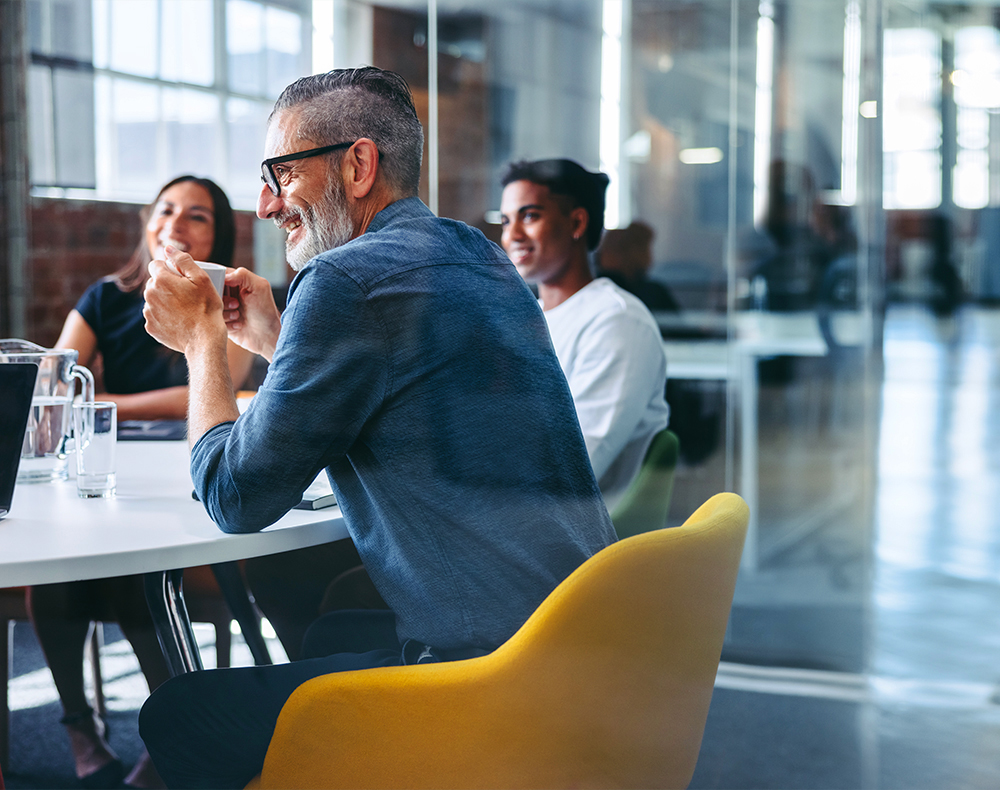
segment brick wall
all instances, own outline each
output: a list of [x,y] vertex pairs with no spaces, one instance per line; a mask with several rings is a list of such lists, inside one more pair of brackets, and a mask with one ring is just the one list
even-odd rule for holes
[[[139,205],[108,202],[33,198],[30,210],[31,235],[29,253],[30,294],[28,312],[28,340],[50,348],[55,343],[66,316],[87,287],[96,280],[117,270],[128,260],[139,240],[142,229]],[[257,220],[251,212],[236,212],[237,238],[234,265],[253,269],[253,223]]]

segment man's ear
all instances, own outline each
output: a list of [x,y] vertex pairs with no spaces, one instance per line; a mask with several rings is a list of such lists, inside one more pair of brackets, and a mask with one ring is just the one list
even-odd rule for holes
[[344,171],[344,183],[347,194],[357,200],[365,198],[371,191],[375,183],[379,169],[379,152],[377,146],[370,138],[360,138],[347,151],[342,161],[342,167]]
[[589,221],[589,215],[586,209],[582,207],[578,207],[569,212],[570,224],[572,235],[574,240],[579,240],[584,238],[586,234]]

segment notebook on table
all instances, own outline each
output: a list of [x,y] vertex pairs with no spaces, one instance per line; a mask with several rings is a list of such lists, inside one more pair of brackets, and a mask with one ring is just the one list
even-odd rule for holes
[[31,407],[38,367],[32,363],[0,363],[0,518],[6,516],[10,509],[21,455],[25,432]]
[[186,420],[126,420],[118,422],[117,431],[117,440],[122,441],[173,441],[186,439],[187,425]]

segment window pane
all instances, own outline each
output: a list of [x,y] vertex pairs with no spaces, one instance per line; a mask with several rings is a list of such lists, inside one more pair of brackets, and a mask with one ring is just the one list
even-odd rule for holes
[[936,150],[932,151],[886,152],[884,159],[884,208],[933,208],[941,203],[941,154]]
[[49,68],[42,66],[30,66],[28,76],[28,97],[30,153],[30,177],[33,185],[51,185],[55,183],[51,72]]
[[957,114],[957,134],[958,144],[961,148],[974,149],[981,149],[986,148],[989,142],[989,113],[984,109],[959,107]]
[[219,114],[218,98],[212,94],[190,90],[177,90],[168,88],[163,90],[163,114],[168,150],[168,161],[171,174],[188,173],[217,177],[216,134],[216,125]]
[[260,162],[263,157],[263,151],[266,119],[271,109],[270,102],[253,102],[241,99],[230,99],[227,104],[228,136],[228,160],[229,176],[227,182],[233,204],[250,209],[254,206],[261,186],[260,177]]
[[43,6],[43,0],[28,0],[27,11],[27,27],[29,51],[43,53],[47,51],[44,48],[44,16],[45,10]]
[[940,144],[941,132],[940,107],[940,72],[941,54],[939,37],[931,31],[916,29],[898,29],[885,32],[884,79],[885,112],[884,119],[884,148],[888,151],[900,151],[937,148]]
[[956,165],[954,171],[954,200],[957,205],[964,208],[983,208],[988,204],[989,192],[989,176],[988,155],[986,150],[963,150],[958,152]]
[[110,59],[109,35],[110,31],[110,0],[93,0],[92,9],[93,53],[93,63],[96,68],[108,68]]
[[266,12],[267,58],[267,94],[276,98],[287,85],[303,74],[300,67],[301,55],[301,38],[302,22],[300,16],[285,10],[269,7]]
[[161,48],[162,54],[161,75],[164,80],[179,81],[208,86],[214,82],[213,42],[214,38],[213,11],[211,0],[176,0],[163,5],[163,17],[161,29]]
[[988,108],[1000,106],[1000,32],[993,28],[981,27],[969,27],[957,31],[955,35],[955,100],[958,105],[969,107]]
[[93,74],[56,68],[53,72],[56,172],[59,186],[91,188],[96,187],[95,170],[94,128],[94,97]]
[[159,87],[124,80],[114,80],[112,118],[112,132],[115,142],[112,150],[113,188],[140,194],[156,193],[159,179],[156,165],[158,157],[157,132],[159,113]]
[[51,0],[51,54],[83,61],[90,62],[92,56],[91,45],[92,41],[90,7],[90,0]]
[[262,39],[263,9],[259,4],[248,0],[227,0],[227,42],[230,90],[259,96],[262,92],[261,76],[263,43]]
[[111,7],[110,67],[115,70],[138,75],[152,77],[156,75],[156,34],[157,24],[155,0],[113,0]]

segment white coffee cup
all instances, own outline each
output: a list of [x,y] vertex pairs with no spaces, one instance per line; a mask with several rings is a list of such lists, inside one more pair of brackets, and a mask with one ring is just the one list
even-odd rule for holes
[[216,263],[211,262],[193,261],[207,273],[218,293],[222,296],[224,288],[226,267]]

